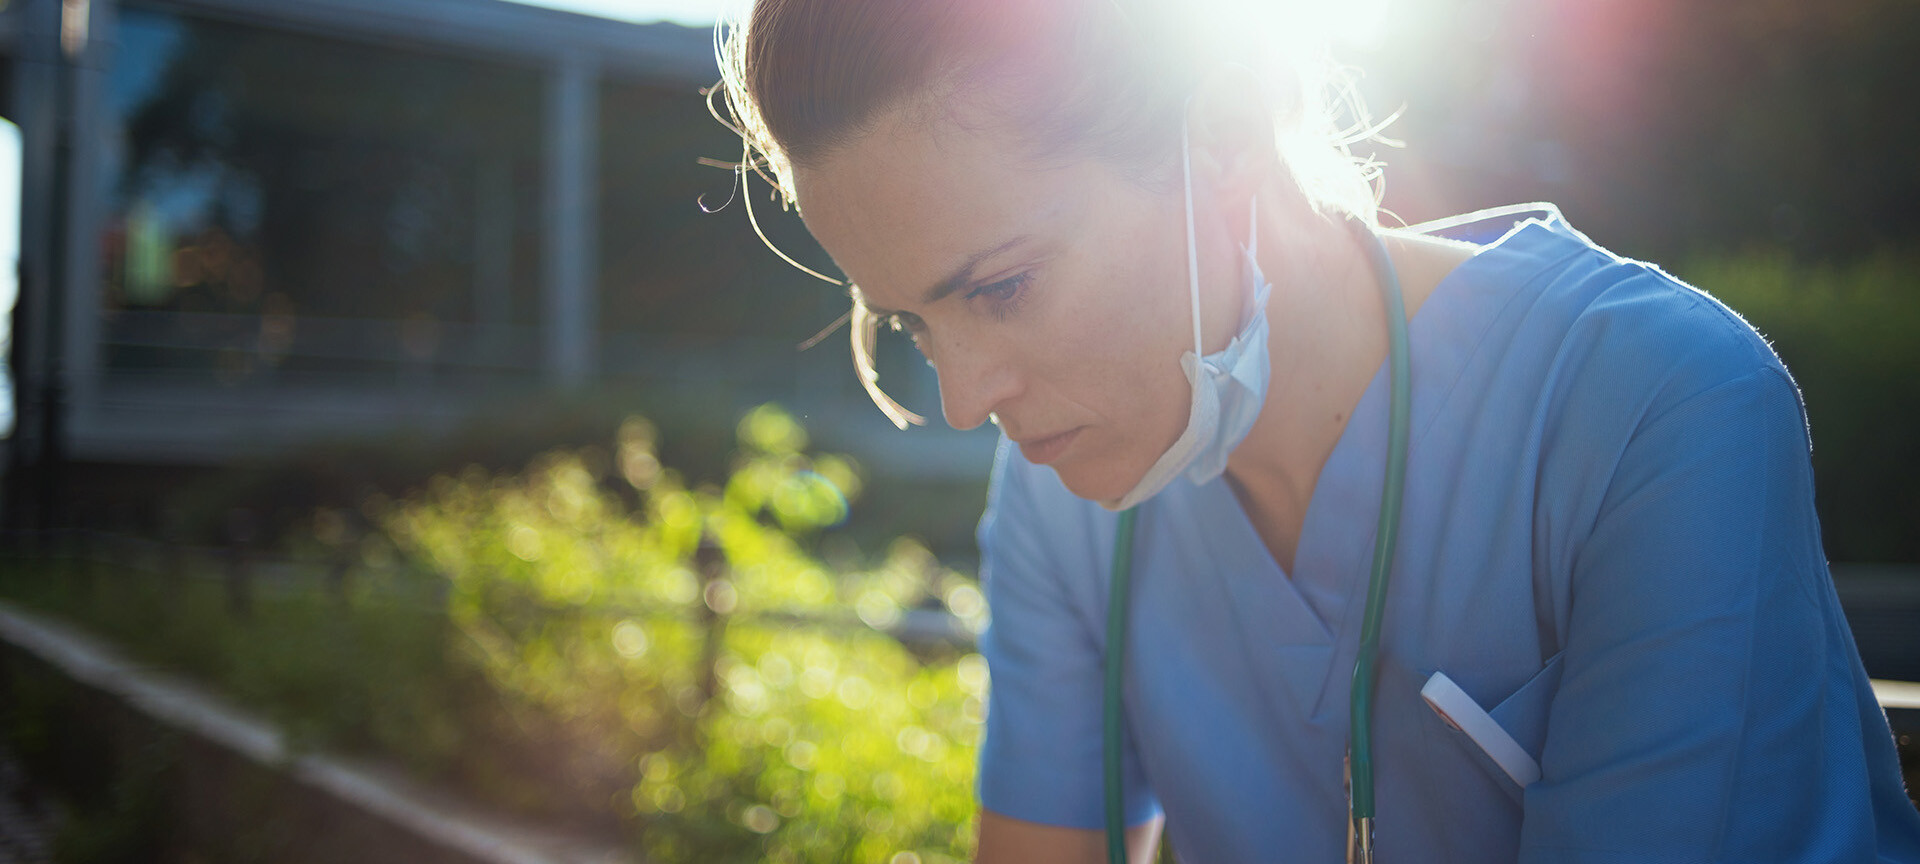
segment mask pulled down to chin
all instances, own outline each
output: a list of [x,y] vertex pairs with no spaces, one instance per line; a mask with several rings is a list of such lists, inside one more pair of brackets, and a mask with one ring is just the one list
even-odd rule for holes
[[1198,486],[1223,474],[1230,454],[1249,433],[1263,406],[1270,375],[1266,307],[1271,288],[1257,264],[1257,202],[1250,208],[1248,242],[1243,248],[1240,297],[1247,298],[1245,320],[1231,342],[1220,352],[1203,355],[1200,327],[1199,283],[1188,134],[1182,123],[1183,172],[1185,181],[1189,295],[1193,318],[1194,348],[1182,354],[1179,362],[1190,387],[1191,397],[1187,422],[1183,432],[1125,495],[1100,502],[1103,507],[1117,511],[1129,509],[1159,492],[1181,475]]

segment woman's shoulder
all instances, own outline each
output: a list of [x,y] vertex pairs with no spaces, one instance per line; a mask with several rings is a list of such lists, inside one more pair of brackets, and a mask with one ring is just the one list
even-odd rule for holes
[[1658,411],[1659,403],[1677,401],[1767,369],[1786,378],[1785,368],[1766,340],[1734,310],[1654,264],[1621,256],[1593,242],[1552,209],[1530,213],[1489,244],[1473,259],[1474,272],[1501,285],[1488,289],[1505,294],[1500,317],[1506,321],[1507,345],[1521,362],[1540,364],[1548,390],[1565,398],[1602,397],[1619,408],[1618,400],[1636,395],[1645,400],[1642,409]]

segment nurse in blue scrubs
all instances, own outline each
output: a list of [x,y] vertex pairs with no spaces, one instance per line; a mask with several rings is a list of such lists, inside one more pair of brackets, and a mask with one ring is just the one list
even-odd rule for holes
[[[993,622],[984,642],[993,687],[979,774],[981,861],[1104,861],[1103,680],[1117,548],[1131,558],[1120,673],[1121,807],[1133,860],[1149,860],[1164,838],[1183,862],[1339,861],[1349,854],[1350,699],[1377,533],[1387,524],[1398,545],[1384,597],[1371,726],[1378,857],[1388,861],[1920,861],[1920,824],[1828,576],[1814,508],[1808,434],[1796,385],[1766,343],[1731,310],[1651,266],[1607,253],[1543,204],[1394,230],[1379,226],[1368,176],[1333,133],[1318,56],[1254,43],[1240,18],[1195,27],[1170,0],[761,1],[725,45],[725,100],[760,172],[776,182],[855,288],[855,353],[867,385],[896,420],[912,419],[878,391],[870,355],[874,325],[905,329],[937,371],[946,421],[962,429],[993,422],[1003,435],[979,537]],[[1390,314],[1405,321],[1409,366],[1402,514],[1381,521],[1390,447]],[[1115,538],[1120,511],[1131,511],[1132,538]]]

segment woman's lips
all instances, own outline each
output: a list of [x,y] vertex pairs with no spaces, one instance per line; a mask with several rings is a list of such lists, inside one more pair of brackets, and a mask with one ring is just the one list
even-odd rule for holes
[[1018,442],[1023,455],[1029,462],[1039,465],[1045,465],[1057,459],[1075,439],[1083,426],[1051,436]]

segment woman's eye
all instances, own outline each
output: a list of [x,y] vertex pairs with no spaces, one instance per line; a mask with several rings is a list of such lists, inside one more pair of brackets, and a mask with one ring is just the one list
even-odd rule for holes
[[1030,272],[1021,274],[976,288],[966,294],[968,300],[981,299],[988,301],[990,311],[997,317],[1004,317],[1014,311],[1030,279]]

